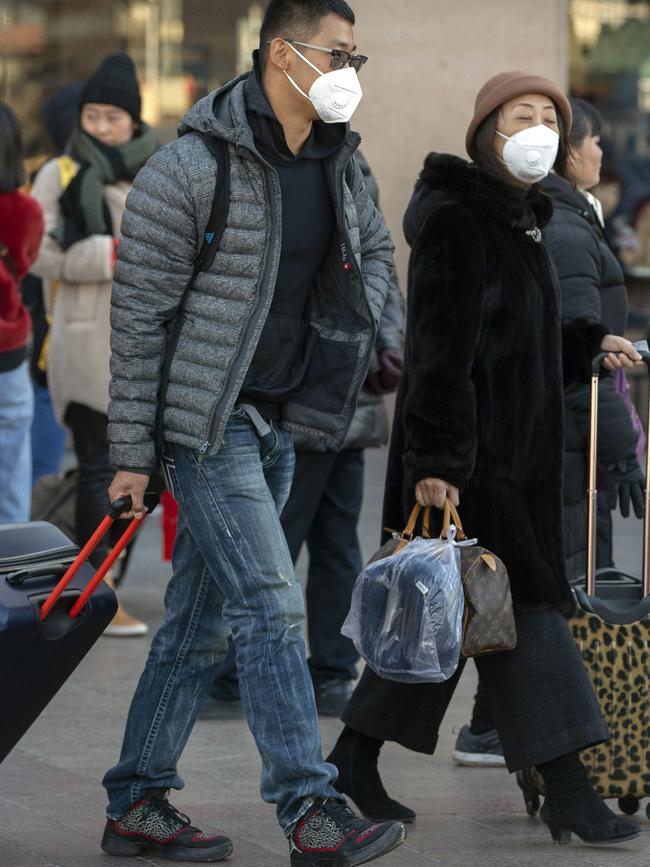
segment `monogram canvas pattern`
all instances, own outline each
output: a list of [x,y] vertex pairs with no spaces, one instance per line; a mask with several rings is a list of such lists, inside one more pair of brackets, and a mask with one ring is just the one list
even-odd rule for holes
[[465,597],[465,607],[462,650],[463,656],[471,657],[510,650],[516,646],[517,639],[512,600],[507,571],[503,563],[494,555],[479,546],[461,547],[461,568]]

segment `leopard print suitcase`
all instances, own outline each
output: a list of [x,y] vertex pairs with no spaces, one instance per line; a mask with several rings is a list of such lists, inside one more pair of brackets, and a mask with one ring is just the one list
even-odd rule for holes
[[[576,612],[569,624],[596,693],[610,733],[610,740],[582,753],[582,758],[593,785],[604,799],[616,798],[622,812],[631,815],[638,811],[641,799],[650,797],[650,489],[650,448],[647,453],[642,578],[635,593],[628,587],[616,593],[614,584],[605,580],[596,582],[596,479],[598,383],[603,353],[594,359],[591,384],[588,539],[586,589],[575,588]],[[535,768],[517,773],[529,816],[537,813],[544,790],[543,780]],[[642,352],[643,359],[650,375],[650,353]],[[650,402],[647,423],[650,431]],[[645,812],[650,819],[650,803]]]
[[[571,629],[597,695],[610,732],[610,741],[583,752],[582,758],[595,788],[603,798],[617,798],[623,812],[631,814],[638,810],[640,798],[650,797],[650,597],[646,597],[635,607],[627,608],[612,601],[588,596],[583,590],[577,590],[577,613],[570,623]],[[650,818],[650,804],[646,810]]]

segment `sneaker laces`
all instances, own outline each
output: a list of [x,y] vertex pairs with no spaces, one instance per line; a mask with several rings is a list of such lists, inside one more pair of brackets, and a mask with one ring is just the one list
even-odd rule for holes
[[165,815],[180,822],[189,829],[196,830],[200,830],[192,826],[190,818],[175,807],[170,803],[165,794],[161,794],[159,795],[152,796],[148,799],[154,803],[157,808]]
[[362,831],[367,829],[371,823],[355,814],[346,804],[340,801],[332,799],[324,799],[320,807],[331,816],[338,825],[357,831]]

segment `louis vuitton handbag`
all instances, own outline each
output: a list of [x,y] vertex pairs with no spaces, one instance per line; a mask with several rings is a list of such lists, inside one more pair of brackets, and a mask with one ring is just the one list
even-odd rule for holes
[[[465,605],[461,654],[467,658],[511,650],[516,647],[517,638],[509,580],[505,565],[496,555],[467,538],[456,507],[447,498],[444,508],[441,538],[446,539],[454,535],[460,550],[460,568],[464,591]],[[400,533],[394,532],[392,537],[375,553],[370,562],[392,555],[412,541],[420,518],[422,523],[421,536],[430,539],[430,508],[421,508],[417,503],[412,511],[405,529]]]
[[444,509],[443,526],[441,536],[446,539],[453,521],[461,555],[461,573],[464,591],[465,607],[461,653],[467,658],[511,650],[516,647],[517,638],[509,580],[506,568],[502,561],[492,553],[479,545],[468,542],[456,507],[447,498]]

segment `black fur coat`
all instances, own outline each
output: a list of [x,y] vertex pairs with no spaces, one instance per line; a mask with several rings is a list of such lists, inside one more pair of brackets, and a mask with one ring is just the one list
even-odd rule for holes
[[551,200],[538,190],[521,191],[484,169],[453,156],[429,154],[405,216],[405,234],[411,246],[405,366],[398,398],[389,461],[384,508],[384,527],[401,528],[413,504],[415,482],[426,477],[438,477],[460,487],[460,513],[467,532],[502,558],[508,570],[515,603],[523,607],[553,606],[569,614],[573,605],[565,575],[561,526],[563,431],[562,386],[564,381],[589,381],[590,359],[595,355],[606,331],[601,325],[578,319],[561,329],[556,276],[538,232],[553,214]]

